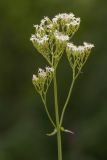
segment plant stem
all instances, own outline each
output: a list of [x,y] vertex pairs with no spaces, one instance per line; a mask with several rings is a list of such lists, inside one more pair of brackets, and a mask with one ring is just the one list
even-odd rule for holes
[[56,128],[55,124],[52,119],[47,107],[46,99],[46,95],[44,100],[42,96],[41,96],[45,109],[45,110],[50,121],[54,128],[55,127]]
[[61,126],[62,125],[65,112],[66,109],[71,95],[73,88],[75,80],[74,78],[73,78],[70,88],[66,101],[61,114],[60,123],[60,128]]
[[58,154],[58,160],[62,160],[62,149],[61,138],[61,134],[59,120],[59,116],[58,103],[57,91],[57,87],[56,74],[56,69],[54,72],[54,93],[55,107],[55,111],[56,121],[57,135],[57,140]]

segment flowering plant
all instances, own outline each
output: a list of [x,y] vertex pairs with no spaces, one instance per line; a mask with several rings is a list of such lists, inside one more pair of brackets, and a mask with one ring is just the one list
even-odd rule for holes
[[[51,123],[54,128],[53,132],[46,135],[51,136],[57,134],[58,155],[58,160],[62,160],[62,153],[61,136],[61,132],[68,132],[72,134],[73,134],[73,132],[64,128],[63,126],[63,122],[65,111],[67,107],[72,91],[74,85],[76,80],[79,75],[91,52],[91,50],[94,46],[95,45],[84,42],[82,46],[75,46],[71,41],[71,39],[74,34],[78,29],[80,25],[80,18],[76,18],[72,13],[68,14],[64,13],[63,14],[59,14],[55,16],[52,20],[47,17],[44,17],[41,21],[40,25],[34,25],[35,29],[35,34],[31,36],[30,40],[31,40],[34,46],[42,56],[46,59],[49,64],[49,66],[44,69],[39,68],[38,73],[37,75],[33,75],[32,81],[34,86],[36,90],[40,95],[42,100],[48,117]],[[69,90],[68,95],[62,110],[60,118],[59,116],[59,106],[58,101],[57,84],[56,73],[58,64],[61,58],[64,53],[66,53],[68,61],[72,70],[72,78],[71,85]],[[55,117],[56,121],[54,122],[48,110],[47,103],[47,91],[53,79],[54,87],[54,92],[55,112]]]

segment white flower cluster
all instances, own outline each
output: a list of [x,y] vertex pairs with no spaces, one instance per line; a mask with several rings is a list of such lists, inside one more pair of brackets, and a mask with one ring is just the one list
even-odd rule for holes
[[45,70],[41,68],[38,69],[38,75],[33,75],[32,81],[33,79],[33,81],[37,81],[41,78],[45,78],[50,74],[54,72],[54,68],[52,67],[45,67]]
[[63,14],[56,15],[52,20],[53,23],[57,24],[57,25],[63,33],[64,33],[70,36],[70,37],[78,30],[80,23],[80,18],[77,18],[73,15],[75,14],[70,13],[70,14],[63,13]]
[[30,39],[33,43],[37,43],[37,44],[41,45],[45,44],[48,40],[48,38],[49,40],[48,35],[46,35],[42,37],[39,36],[41,35],[32,35]]
[[[40,25],[34,25],[35,29],[35,34],[32,35],[30,39],[32,42],[34,46],[46,59],[49,63],[50,64],[53,66],[53,64],[57,65],[66,46],[66,44],[69,40],[72,35],[76,32],[79,27],[80,22],[80,18],[77,18],[73,15],[75,14],[70,13],[70,14],[63,13],[55,16],[52,20],[47,17],[45,17],[41,20]],[[54,58],[57,57],[57,60]]]
[[68,26],[78,26],[80,23],[80,18],[74,18],[72,22],[71,20],[71,22],[66,24]]
[[[38,93],[41,93],[47,91],[49,85],[53,77],[54,72],[54,68],[52,67],[45,67],[45,69],[43,69],[39,68],[38,73],[36,76],[34,73],[32,80],[33,83]],[[46,83],[46,87],[45,85]]]
[[34,25],[35,29],[35,34],[32,35],[30,39],[32,42],[34,46],[43,56],[48,62],[50,66],[54,67],[53,68],[49,68],[51,67],[46,67],[45,70],[41,69],[39,69],[37,77],[36,75],[33,75],[33,82],[38,82],[40,88],[41,84],[44,86],[45,82],[47,79],[47,77],[51,77],[52,74],[50,73],[53,73],[53,69],[57,69],[56,68],[66,48],[66,50],[67,56],[71,66],[73,69],[75,66],[76,70],[80,70],[85,63],[88,58],[89,54],[90,54],[91,50],[94,46],[95,45],[84,42],[82,46],[76,46],[72,43],[69,42],[69,41],[74,34],[78,29],[80,24],[80,18],[76,18],[74,14],[72,13],[66,14],[68,13],[57,14],[53,19],[49,19],[48,17],[45,17],[41,20],[40,25]]
[[54,68],[52,67],[46,67],[46,72],[48,73],[52,72],[53,73],[54,72]]
[[77,46],[72,43],[68,43],[67,45],[67,49],[73,52],[79,53],[83,53],[87,51],[92,49],[94,46],[95,45],[91,44],[85,42],[84,41],[83,46]]
[[41,26],[46,25],[44,24],[50,21],[51,20],[47,17],[43,17],[45,18],[41,20],[41,25],[40,23]]
[[59,14],[55,16],[52,20],[55,24],[56,23],[60,20],[63,20],[67,22],[75,19],[75,17],[73,13],[68,14],[66,13],[61,13],[63,14]]
[[91,50],[94,46],[95,45],[91,44],[85,42],[84,41],[83,46],[76,46],[72,43],[67,43],[66,51],[68,60],[72,69],[74,70],[76,71],[74,72],[78,72],[74,74],[78,74],[84,65],[88,58],[90,54]]
[[69,40],[69,36],[67,35],[65,35],[58,31],[55,31],[54,35],[57,40],[61,42],[64,42]]

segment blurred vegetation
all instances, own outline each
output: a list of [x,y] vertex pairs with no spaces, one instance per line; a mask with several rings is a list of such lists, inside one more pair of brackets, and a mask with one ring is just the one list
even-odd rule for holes
[[[84,41],[95,43],[95,48],[90,58],[74,88],[72,99],[70,101],[65,117],[64,126],[76,133],[72,136],[67,134],[63,135],[63,150],[64,160],[107,160],[107,43],[107,1],[103,0],[34,0],[25,0],[21,1],[17,0],[4,0],[0,2],[0,76],[0,150],[0,160],[53,160],[57,159],[56,137],[50,138],[45,135],[48,131],[51,131],[48,120],[45,114],[40,97],[36,94],[31,81],[33,73],[37,71],[38,67],[47,65],[42,56],[40,56],[34,48],[29,40],[31,35],[34,31],[33,24],[38,24],[43,16],[47,16],[52,17],[56,14],[64,12],[73,12],[74,14],[82,19],[79,31],[74,35],[73,40],[76,44],[80,44]],[[62,106],[66,97],[71,77],[69,65],[65,57],[61,62],[58,69],[59,75],[58,81],[59,83],[59,94],[60,106]],[[54,94],[50,88],[49,103],[52,106],[51,98]],[[52,107],[48,108],[53,111]]]

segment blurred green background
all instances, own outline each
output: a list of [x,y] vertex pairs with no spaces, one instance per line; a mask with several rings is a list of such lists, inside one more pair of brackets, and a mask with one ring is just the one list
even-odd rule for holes
[[[40,97],[36,94],[31,80],[33,75],[38,69],[38,67],[42,67],[47,64],[43,57],[38,54],[29,39],[31,35],[34,31],[33,24],[38,24],[44,16],[49,16],[50,18],[59,13],[68,12],[73,12],[77,17],[81,17],[81,23],[80,28],[73,38],[73,40],[76,44],[80,44],[84,41],[95,43],[95,48],[83,70],[83,71],[75,85],[73,92],[72,100],[70,100],[68,108],[65,115],[64,126],[76,133],[73,135],[66,134],[62,135],[63,143],[63,160],[107,160],[107,1],[105,0],[30,0],[4,0],[0,2],[0,160],[56,160],[57,156],[56,137],[50,138],[46,136],[46,133],[51,131],[52,129],[46,116],[44,110]],[[58,74],[60,109],[64,103],[68,90],[71,78],[71,74],[69,66],[65,57],[63,57],[58,68]],[[53,108],[53,102],[51,101],[53,94],[52,88],[50,88],[48,96],[49,100],[48,102],[50,106],[49,108],[52,112],[54,117]]]

